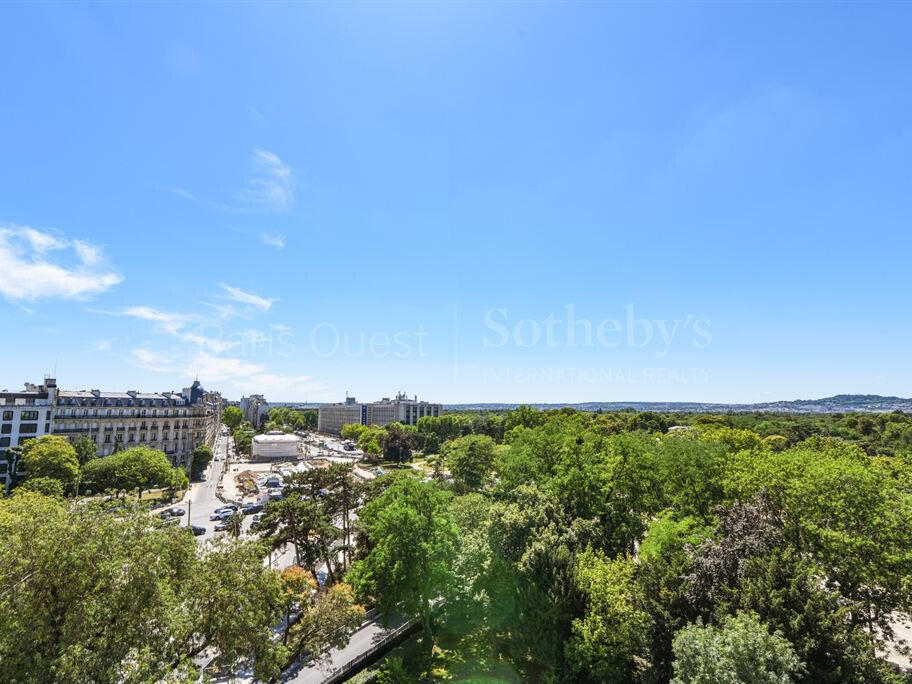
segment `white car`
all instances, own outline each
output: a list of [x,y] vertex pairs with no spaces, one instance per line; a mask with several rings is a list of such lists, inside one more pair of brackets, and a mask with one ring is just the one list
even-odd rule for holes
[[231,517],[234,513],[234,511],[223,511],[219,512],[217,511],[210,516],[210,520],[214,521],[217,520],[222,521],[226,520]]

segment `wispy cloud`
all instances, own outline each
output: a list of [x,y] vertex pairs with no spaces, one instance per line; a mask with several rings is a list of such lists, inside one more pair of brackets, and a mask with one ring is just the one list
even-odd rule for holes
[[251,105],[247,105],[246,108],[247,112],[259,123],[266,123],[266,117],[260,110],[255,107]]
[[225,293],[222,298],[255,307],[263,311],[268,311],[277,300],[273,298],[267,298],[246,292],[239,288],[230,286],[225,284],[220,284]]
[[173,335],[178,335],[181,328],[186,324],[192,320],[192,316],[184,314],[166,312],[147,306],[135,306],[124,309],[122,313],[124,315],[148,321],[155,323],[158,328],[163,331]]
[[284,211],[290,209],[294,203],[294,195],[295,183],[291,167],[285,164],[277,154],[267,150],[254,148],[252,157],[255,165],[259,171],[258,175],[248,180],[246,189],[241,192],[240,199],[247,204],[261,207],[266,210],[275,211]]
[[171,364],[172,358],[170,354],[157,351],[145,348],[136,348],[131,350],[130,362],[135,366],[144,370],[163,373],[170,373],[176,370]]
[[229,213],[287,212],[293,208],[295,200],[295,180],[293,170],[276,153],[260,148],[254,148],[251,157],[255,174],[247,179],[244,187],[236,193],[234,199],[228,202],[219,201],[204,197],[180,187],[165,187],[167,191],[206,208]]
[[216,382],[239,378],[246,378],[261,373],[265,370],[264,366],[240,358],[216,356],[202,352],[193,357],[186,370],[187,376],[198,376],[207,381]]
[[103,352],[110,351],[115,338],[109,339],[103,339],[92,342],[92,346],[96,351]]
[[43,298],[82,299],[104,292],[122,282],[125,278],[112,270],[102,266],[102,252],[99,248],[81,240],[72,240],[26,226],[0,223],[0,294],[13,301],[32,301]]
[[279,249],[283,249],[285,246],[286,236],[279,232],[261,232],[259,235],[260,241],[264,244]]

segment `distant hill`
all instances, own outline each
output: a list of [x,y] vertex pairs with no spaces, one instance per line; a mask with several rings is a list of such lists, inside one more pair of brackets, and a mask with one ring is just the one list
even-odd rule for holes
[[[604,402],[564,403],[533,403],[528,405],[544,410],[568,407],[583,411],[617,411],[624,410],[695,413],[758,412],[799,413],[887,412],[896,411],[912,412],[912,398],[874,395],[842,394],[819,399],[805,399],[747,404],[733,404],[690,402]],[[468,404],[448,404],[443,407],[447,411],[486,410],[506,410],[516,408],[520,403],[472,403]]]

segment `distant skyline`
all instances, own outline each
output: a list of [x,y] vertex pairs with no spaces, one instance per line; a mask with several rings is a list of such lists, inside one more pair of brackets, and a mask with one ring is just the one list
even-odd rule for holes
[[275,401],[375,400],[401,390],[438,403],[637,401],[749,403],[851,394],[912,395],[910,294],[912,241],[912,54],[907,37],[912,8],[899,3],[841,4],[401,3],[225,4],[6,3],[0,6],[0,33],[7,58],[0,61],[0,388],[14,389],[55,372],[61,387],[158,391],[186,387],[195,379],[231,398],[258,392]]

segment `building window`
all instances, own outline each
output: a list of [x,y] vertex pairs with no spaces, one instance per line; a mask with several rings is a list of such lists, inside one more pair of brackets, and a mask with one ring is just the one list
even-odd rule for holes
[[3,424],[0,428],[0,434],[10,434],[12,429],[12,425],[10,424]]
[[104,437],[104,443],[108,444],[109,443],[111,442],[111,436],[110,434],[106,434]]
[[38,411],[23,411],[20,420],[25,421],[30,421],[38,419]]
[[12,420],[13,414],[13,412],[9,410],[5,410],[2,414],[2,419],[6,421],[8,421]]
[[1,438],[0,439],[0,447],[9,447],[10,445],[11,438],[9,437],[3,437]]
[[37,423],[29,423],[25,424],[20,424],[19,429],[20,434],[36,434],[38,430],[38,426]]

